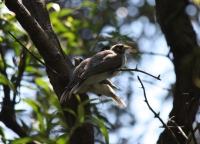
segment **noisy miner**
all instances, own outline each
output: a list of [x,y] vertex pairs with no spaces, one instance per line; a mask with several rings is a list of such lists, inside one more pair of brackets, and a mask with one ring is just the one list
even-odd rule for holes
[[[106,79],[97,84],[93,84],[89,85],[88,86],[87,88],[89,89],[83,89],[87,91],[83,92],[84,91],[80,89],[78,90],[84,93],[89,92],[90,92],[97,95],[98,96],[104,95],[108,97],[111,97],[114,102],[121,107],[126,106],[126,104],[117,96],[112,88],[112,87],[117,88],[109,79]],[[82,61],[83,60],[75,57],[74,56],[75,66],[79,65]],[[80,94],[79,91],[78,93]]]
[[72,94],[80,93],[82,92],[78,90],[83,90],[84,92],[86,88],[87,90],[88,85],[95,84],[97,84],[106,79],[115,76],[120,72],[115,70],[117,70],[123,67],[126,61],[126,58],[124,54],[126,50],[131,48],[132,47],[125,45],[121,44],[117,44],[112,46],[110,50],[106,50],[99,52],[93,56],[82,61],[74,70],[72,74],[72,77],[69,84],[61,97],[60,101],[63,102],[66,98],[70,98]]
[[[114,88],[119,89],[117,86],[112,83],[109,79],[104,79],[106,80],[103,80],[99,83],[102,84],[107,84],[111,87]],[[75,66],[78,66],[83,60],[84,59],[74,57]],[[103,51],[103,49],[106,47],[104,47],[100,50]],[[106,48],[107,50],[107,47]]]

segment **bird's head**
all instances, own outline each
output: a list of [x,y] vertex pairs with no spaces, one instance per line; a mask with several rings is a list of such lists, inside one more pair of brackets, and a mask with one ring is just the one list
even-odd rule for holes
[[78,66],[83,60],[84,59],[74,57],[75,66]]
[[109,50],[110,50],[111,47],[109,46],[105,46],[103,47],[102,47],[100,51]]
[[111,48],[111,50],[112,50],[117,53],[123,54],[126,50],[131,48],[131,46],[129,46],[121,44],[115,44],[117,45],[113,45]]

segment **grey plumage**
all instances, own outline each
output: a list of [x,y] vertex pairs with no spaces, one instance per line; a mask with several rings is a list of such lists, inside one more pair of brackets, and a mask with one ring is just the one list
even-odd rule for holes
[[[100,82],[106,79],[114,76],[118,74],[120,72],[115,70],[123,67],[125,63],[126,59],[124,55],[125,50],[131,48],[130,46],[126,46],[122,44],[117,44],[113,46],[112,45],[111,50],[108,50],[102,51],[91,57],[82,61],[74,70],[72,74],[72,77],[69,84],[61,97],[60,101],[63,102],[66,98],[70,98],[72,94],[79,93],[83,93],[88,90],[88,86],[90,85],[97,84],[101,85]],[[104,86],[110,90],[110,88],[113,89],[108,85]]]

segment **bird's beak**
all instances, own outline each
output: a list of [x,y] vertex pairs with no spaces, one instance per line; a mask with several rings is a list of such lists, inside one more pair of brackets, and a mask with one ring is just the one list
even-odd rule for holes
[[123,49],[125,50],[133,48],[130,46],[125,45]]
[[74,56],[74,61],[79,61],[79,59],[75,57]]
[[75,57],[74,58],[75,66],[78,66],[80,63],[80,59],[79,59]]

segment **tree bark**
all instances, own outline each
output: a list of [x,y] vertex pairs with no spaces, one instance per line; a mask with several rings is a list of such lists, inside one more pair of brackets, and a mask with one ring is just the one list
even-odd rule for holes
[[[56,94],[59,99],[69,81],[69,75],[72,68],[74,67],[71,62],[69,58],[65,55],[55,34],[51,25],[48,13],[45,7],[45,4],[43,0],[23,0],[24,5],[17,0],[6,0],[5,3],[9,10],[13,11],[16,15],[17,19],[22,26],[28,33],[33,42],[44,60],[46,65],[47,65],[57,72],[60,76],[57,75],[53,72],[46,68],[48,76]],[[93,144],[94,142],[93,126],[90,124],[85,124],[77,129],[71,137],[70,140],[70,144]],[[76,98],[72,97],[71,99],[66,101],[61,107],[71,109],[77,113],[78,102]],[[75,125],[76,119],[73,115],[63,110],[65,116],[67,125],[71,128]],[[89,104],[85,106],[85,115],[91,115],[90,107]],[[83,101],[88,99],[88,95],[81,95],[82,101]]]
[[[187,2],[182,0],[156,0],[156,13],[157,19],[164,34],[168,45],[169,45],[174,58],[173,61],[176,77],[175,90],[173,94],[174,99],[173,103],[173,107],[168,117],[176,116],[172,119],[180,126],[184,126],[183,131],[187,136],[192,130],[192,123],[194,122],[197,111],[198,110],[200,94],[200,89],[198,85],[199,79],[199,71],[198,58],[199,52],[197,43],[196,39],[196,35],[194,31],[189,18],[185,12],[185,9],[187,5]],[[171,144],[175,143],[170,135],[166,129],[161,133],[157,143],[167,144]],[[186,142],[186,140],[179,132],[177,128],[171,128],[176,137],[178,141],[182,144]],[[172,123],[168,122],[168,126],[169,125],[175,126]]]

